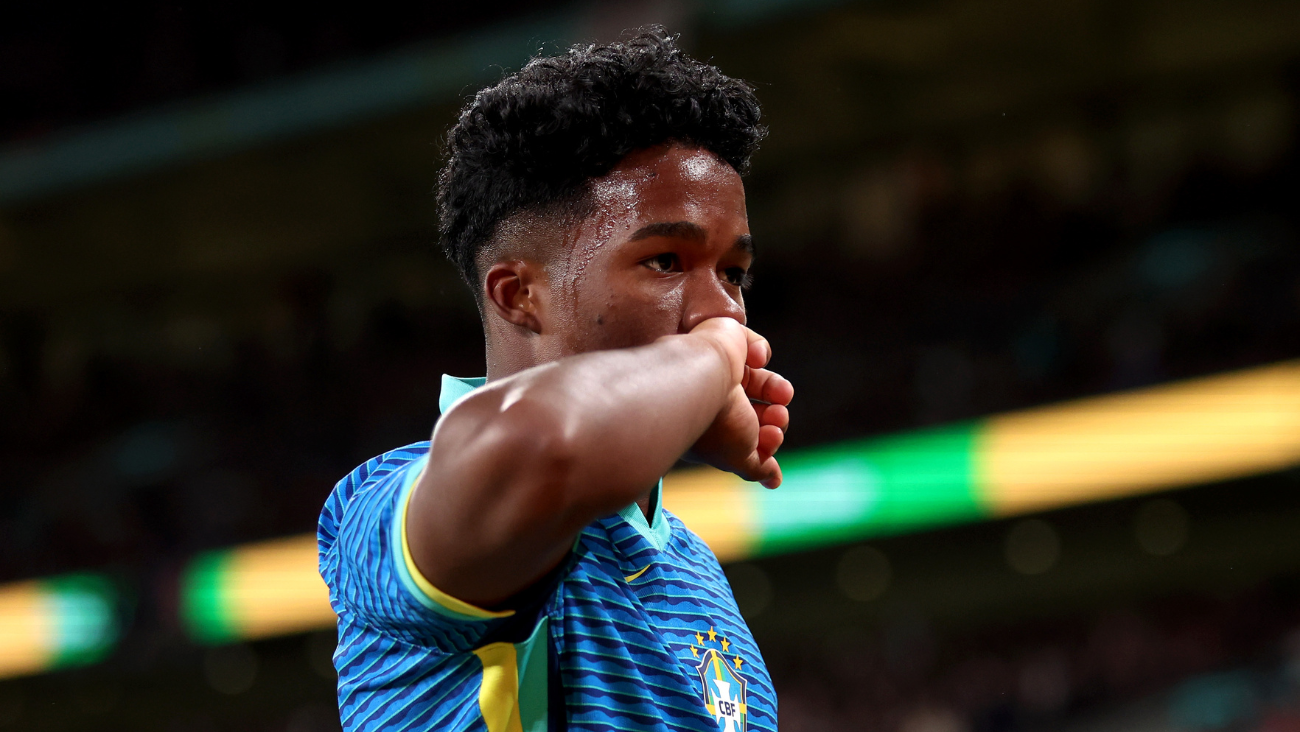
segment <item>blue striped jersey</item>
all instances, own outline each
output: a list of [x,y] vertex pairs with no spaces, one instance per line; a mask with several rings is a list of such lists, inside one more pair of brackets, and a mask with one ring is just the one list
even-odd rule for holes
[[[361,465],[336,485],[321,514],[318,530],[320,569],[338,617],[338,644],[335,654],[341,722],[346,731],[469,730],[492,732],[555,732],[559,730],[616,730],[776,732],[777,699],[758,648],[738,610],[718,562],[706,545],[660,504],[662,481],[653,494],[649,521],[636,504],[592,523],[581,532],[567,561],[505,611],[486,611],[443,593],[426,580],[412,562],[404,533],[406,497],[428,461],[428,441],[390,451]],[[484,381],[443,376],[441,412]]]

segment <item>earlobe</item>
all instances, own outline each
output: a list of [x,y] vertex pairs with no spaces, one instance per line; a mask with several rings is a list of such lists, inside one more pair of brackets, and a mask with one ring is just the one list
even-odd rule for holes
[[484,277],[484,299],[487,309],[513,325],[527,329],[535,333],[541,333],[541,324],[538,314],[538,285],[531,266],[522,260],[495,263]]

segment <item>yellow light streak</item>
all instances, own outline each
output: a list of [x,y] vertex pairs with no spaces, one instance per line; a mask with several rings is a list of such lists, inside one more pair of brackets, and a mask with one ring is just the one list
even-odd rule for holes
[[664,478],[664,507],[674,514],[712,549],[720,562],[740,559],[751,555],[757,539],[756,532],[759,528],[755,501],[747,500],[744,491],[765,490],[760,487],[746,483],[735,476],[710,467],[699,467],[672,473]]
[[984,502],[995,515],[1008,515],[1262,473],[1300,463],[1300,360],[1243,371],[991,417],[976,440],[976,485]]
[[279,635],[334,626],[337,619],[328,601],[328,590],[318,572],[317,545],[315,535],[303,535],[238,547],[234,550],[221,589],[222,599],[240,638],[249,639]]
[[55,618],[44,593],[37,582],[21,582],[0,587],[0,678],[28,674],[44,670],[52,664],[56,651],[56,637]]

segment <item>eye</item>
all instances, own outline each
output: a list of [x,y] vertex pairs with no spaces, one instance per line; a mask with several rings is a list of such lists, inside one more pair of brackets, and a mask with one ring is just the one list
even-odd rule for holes
[[744,289],[748,289],[752,283],[752,277],[745,268],[737,267],[732,267],[724,270],[724,277],[729,284]]
[[643,261],[642,264],[657,272],[666,273],[680,271],[680,268],[677,256],[671,253],[662,253]]

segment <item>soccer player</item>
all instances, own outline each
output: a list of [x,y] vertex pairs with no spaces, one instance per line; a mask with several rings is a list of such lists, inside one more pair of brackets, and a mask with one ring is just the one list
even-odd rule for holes
[[767,341],[745,327],[743,296],[754,251],[741,176],[765,131],[751,87],[681,53],[672,37],[656,27],[619,43],[573,48],[559,57],[539,58],[474,96],[451,131],[438,189],[442,243],[475,292],[486,337],[486,378],[442,378],[439,421],[431,439],[386,453],[359,467],[335,487],[319,520],[320,567],[337,614],[340,717],[346,730],[484,730],[498,732],[577,730],[777,730],[777,703],[770,679],[714,554],[661,504],[661,478],[680,459],[713,465],[774,489],[782,479],[774,454],[784,438],[793,386],[766,367],[771,354]]

